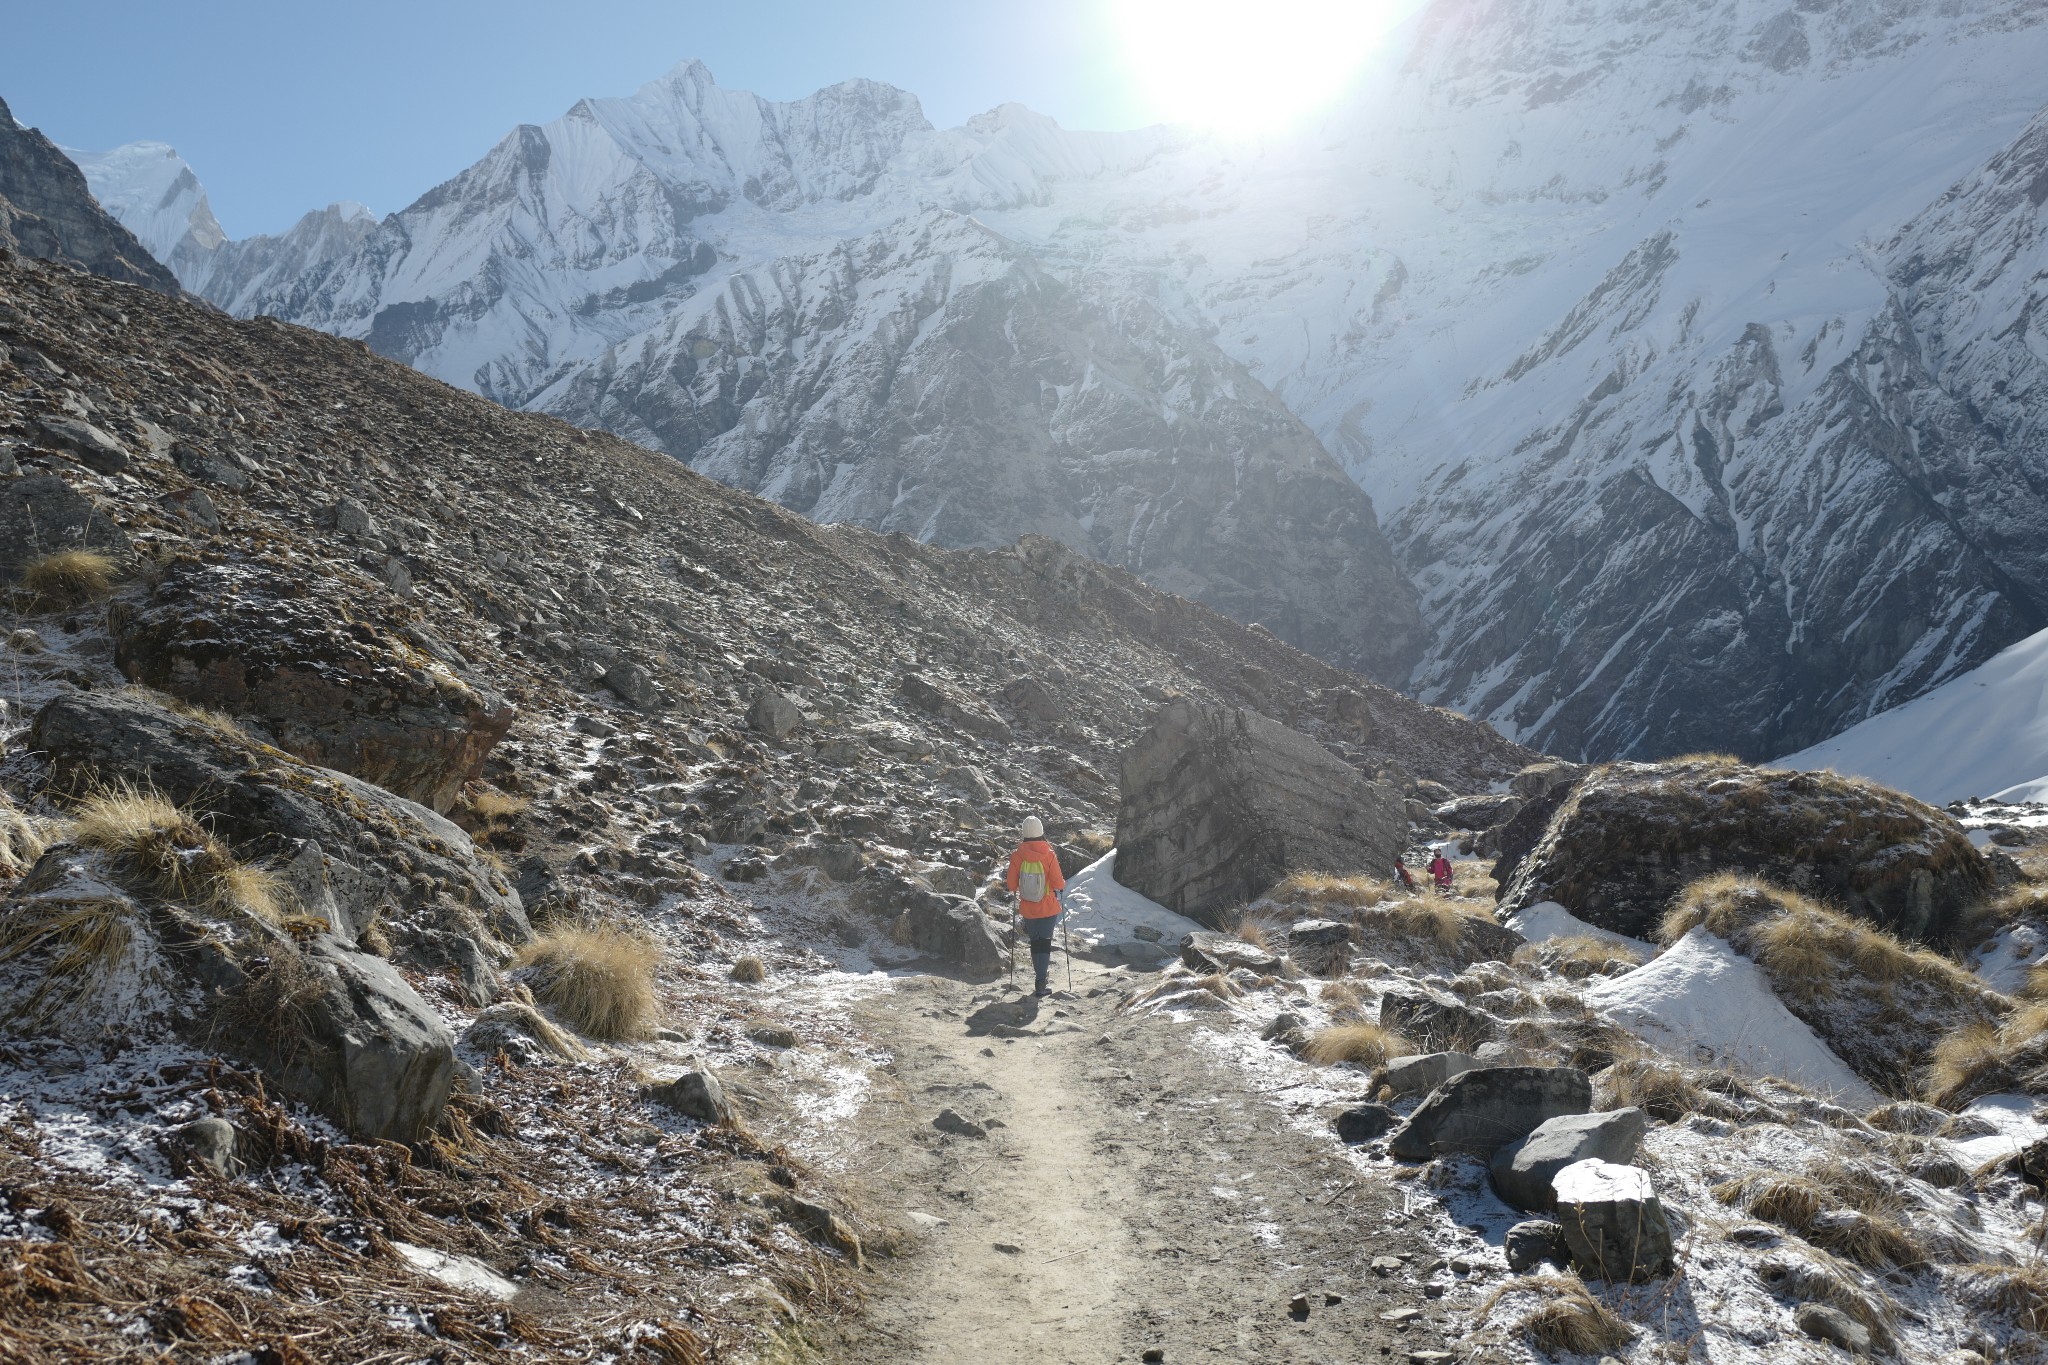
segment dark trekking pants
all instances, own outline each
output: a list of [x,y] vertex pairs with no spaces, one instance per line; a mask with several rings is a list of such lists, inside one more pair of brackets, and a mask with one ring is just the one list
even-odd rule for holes
[[1039,918],[1020,918],[1028,941],[1035,977],[1035,989],[1044,990],[1048,984],[1055,932],[1062,915],[1056,915]]

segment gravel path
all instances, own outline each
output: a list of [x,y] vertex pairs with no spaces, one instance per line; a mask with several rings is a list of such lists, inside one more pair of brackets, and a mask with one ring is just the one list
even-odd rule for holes
[[[1374,1274],[1373,1258],[1404,1254],[1418,1271],[1437,1254],[1415,1235],[1387,1229],[1383,1214],[1402,1200],[1398,1189],[1360,1175],[1332,1144],[1295,1130],[1224,1061],[1190,1043],[1191,1024],[1115,1013],[1111,982],[1129,978],[1077,963],[1074,989],[1034,1005],[1011,988],[981,989],[934,977],[910,977],[863,1007],[862,1024],[895,1054],[895,1087],[878,1091],[861,1116],[859,1168],[872,1213],[918,1223],[913,1213],[939,1218],[907,1256],[875,1259],[880,1278],[843,1359],[992,1365],[1118,1362],[1326,1362],[1432,1360],[1458,1329],[1400,1273]],[[986,1130],[980,1138],[939,1131],[933,1120],[946,1108]],[[1384,1315],[1421,1311],[1399,1327]]]

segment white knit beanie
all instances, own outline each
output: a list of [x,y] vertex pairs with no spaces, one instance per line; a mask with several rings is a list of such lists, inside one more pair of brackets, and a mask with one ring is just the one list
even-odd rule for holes
[[1029,816],[1023,822],[1021,828],[1021,836],[1025,839],[1038,839],[1044,837],[1044,827],[1040,819],[1035,816]]

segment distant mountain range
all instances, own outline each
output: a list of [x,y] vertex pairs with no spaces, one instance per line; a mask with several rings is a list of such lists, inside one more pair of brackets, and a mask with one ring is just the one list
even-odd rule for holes
[[937,131],[906,92],[857,80],[784,105],[721,88],[690,62],[625,99],[583,101],[553,123],[518,127],[473,167],[384,220],[336,205],[277,237],[227,240],[183,164],[159,145],[79,157],[100,197],[193,291],[238,314],[268,313],[343,334],[505,403],[610,428],[808,514],[972,545],[1038,530],[1560,754],[1634,757],[1714,746],[1761,758],[1801,747],[1958,674],[2048,623],[2048,258],[2048,5],[1962,0],[1662,3],[1439,0],[1399,34],[1344,109],[1299,139],[1236,147],[1170,129],[1076,134],[1016,105]]

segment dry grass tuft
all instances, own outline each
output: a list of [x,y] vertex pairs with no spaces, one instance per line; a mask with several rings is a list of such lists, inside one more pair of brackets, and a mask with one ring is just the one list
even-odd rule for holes
[[1109,853],[1114,847],[1115,842],[1113,831],[1096,829],[1077,832],[1070,842],[1095,858],[1099,858]]
[[1881,1293],[1868,1292],[1860,1285],[1855,1271],[1823,1252],[1812,1251],[1796,1255],[1774,1257],[1758,1267],[1759,1278],[1775,1293],[1793,1302],[1819,1302],[1838,1309],[1870,1330],[1877,1345],[1890,1347],[1894,1304]]
[[1319,1001],[1333,1011],[1350,1009],[1355,1010],[1362,1006],[1362,999],[1355,988],[1346,982],[1333,981],[1324,983],[1318,990]]
[[526,812],[531,806],[530,800],[490,786],[480,786],[467,795],[467,807],[481,823],[511,820]]
[[4,792],[0,792],[0,877],[14,877],[25,873],[46,848],[46,842],[38,825],[13,805]]
[[2048,1332],[2048,1265],[2035,1262],[2018,1266],[1980,1264],[1963,1267],[1956,1275],[1957,1296],[1971,1306],[2006,1317],[2023,1330],[2037,1333]]
[[1355,908],[1376,906],[1392,894],[1386,884],[1364,876],[1343,876],[1325,873],[1305,872],[1290,875],[1268,893],[1270,900],[1286,903],[1306,903],[1318,906],[1341,906]]
[[1445,950],[1455,949],[1461,942],[1467,923],[1475,920],[1493,922],[1490,908],[1449,899],[1432,891],[1392,904],[1386,913],[1398,932],[1410,938],[1426,940]]
[[125,784],[98,790],[84,799],[74,812],[73,840],[106,854],[131,890],[217,915],[240,911],[275,921],[280,918],[283,893],[279,878],[266,870],[242,864],[189,813],[156,791]]
[[606,1040],[636,1039],[648,1035],[658,1014],[653,981],[660,956],[658,947],[644,936],[618,928],[565,927],[549,931],[524,948],[517,959],[536,998],[573,1027],[590,1037]]
[[1651,1117],[1667,1123],[1679,1122],[1687,1113],[1734,1121],[1744,1117],[1740,1107],[1706,1089],[1683,1068],[1651,1056],[1623,1057],[1601,1071],[1595,1079],[1601,1109],[1640,1107]]
[[32,990],[4,1005],[6,1018],[40,1030],[90,997],[133,944],[133,928],[120,902],[102,900],[61,903],[46,908],[52,912],[36,918],[16,913],[0,927],[0,965],[26,957],[41,957],[40,976]]
[[1504,1297],[1526,1292],[1544,1295],[1548,1300],[1518,1324],[1538,1351],[1547,1356],[1601,1356],[1624,1348],[1634,1335],[1629,1327],[1592,1297],[1582,1280],[1575,1275],[1556,1277],[1527,1277],[1509,1281],[1482,1305],[1479,1316],[1484,1319]]
[[767,973],[765,965],[760,958],[752,956],[744,956],[735,961],[729,975],[731,980],[741,983],[752,984],[764,981]]
[[1925,1071],[1924,1089],[1927,1100],[1946,1109],[1957,1109],[1982,1096],[2012,1089],[2039,1093],[2048,1083],[2048,1002],[2027,1002],[1999,1024],[1969,1024],[1950,1033],[1939,1042]]
[[1335,1025],[1317,1031],[1311,1038],[1302,1055],[1311,1062],[1325,1065],[1343,1062],[1376,1069],[1394,1058],[1411,1054],[1415,1049],[1411,1042],[1397,1033],[1378,1024],[1361,1022]]
[[1797,1234],[1818,1247],[1864,1267],[1878,1270],[1925,1265],[1931,1259],[1926,1248],[1904,1222],[1904,1204],[1883,1176],[1835,1158],[1823,1158],[1801,1175],[1757,1171],[1715,1187],[1712,1193],[1723,1202]]
[[40,556],[29,561],[21,570],[21,584],[40,607],[53,608],[75,605],[109,593],[116,582],[116,563],[109,556],[93,550],[63,550]]

